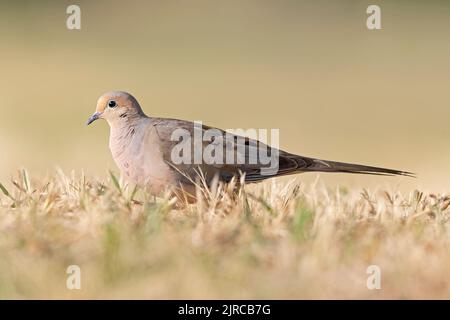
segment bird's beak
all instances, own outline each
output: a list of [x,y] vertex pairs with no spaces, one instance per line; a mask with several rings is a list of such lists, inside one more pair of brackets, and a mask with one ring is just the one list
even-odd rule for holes
[[96,113],[92,114],[92,116],[87,120],[86,125],[90,125],[90,124],[98,119],[99,119],[99,118],[101,114],[98,112],[94,112]]

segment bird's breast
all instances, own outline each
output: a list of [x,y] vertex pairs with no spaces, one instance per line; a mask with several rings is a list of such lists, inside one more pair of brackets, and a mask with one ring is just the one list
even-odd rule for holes
[[130,181],[144,188],[151,193],[156,195],[171,187],[175,184],[174,174],[169,166],[164,160],[160,147],[159,139],[153,127],[154,126],[145,126],[141,127],[137,126],[132,129],[124,130],[121,132],[111,132],[110,141],[110,147],[113,157],[123,176]]

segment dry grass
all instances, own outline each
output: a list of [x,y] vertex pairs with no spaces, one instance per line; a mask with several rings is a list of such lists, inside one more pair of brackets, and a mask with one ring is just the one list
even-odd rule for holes
[[[448,271],[450,266],[448,221],[450,196],[426,194],[416,191],[403,195],[393,191],[331,190],[318,183],[307,186],[294,182],[283,184],[274,180],[261,185],[247,186],[235,197],[221,187],[207,193],[208,200],[182,209],[172,209],[170,199],[150,199],[145,193],[123,185],[112,176],[102,179],[94,179],[79,175],[66,176],[60,171],[49,177],[30,179],[26,171],[20,171],[10,183],[1,185],[0,205],[0,298],[285,298],[450,298]],[[80,265],[82,274],[82,290],[66,290],[66,268],[73,264]],[[366,286],[366,268],[373,263],[381,267],[381,290],[368,290]]]

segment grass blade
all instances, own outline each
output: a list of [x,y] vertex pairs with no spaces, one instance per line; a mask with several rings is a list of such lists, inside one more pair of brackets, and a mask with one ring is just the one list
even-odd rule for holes
[[120,186],[120,184],[118,180],[115,175],[114,175],[112,171],[109,170],[109,173],[111,178],[114,185],[117,189],[119,192],[121,196],[122,194],[122,190]]

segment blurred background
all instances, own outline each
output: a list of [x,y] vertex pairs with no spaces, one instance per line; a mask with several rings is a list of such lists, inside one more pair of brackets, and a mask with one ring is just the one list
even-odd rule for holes
[[[404,190],[419,188],[425,191],[449,192],[450,180],[446,178],[450,168],[450,112],[449,95],[450,73],[450,3],[446,1],[303,1],[296,0],[182,1],[3,1],[0,5],[0,98],[0,181],[7,180],[21,167],[27,168],[33,176],[42,176],[59,166],[66,170],[85,171],[88,175],[106,176],[107,169],[117,170],[108,150],[108,128],[106,122],[98,122],[86,128],[85,121],[94,110],[98,96],[109,90],[125,90],[135,95],[148,115],[188,119],[223,128],[280,128],[280,145],[285,150],[307,156],[408,170],[418,173],[419,179],[340,175],[320,175],[326,184],[365,187],[381,185]],[[382,31],[366,29],[366,8],[375,2],[381,7]],[[81,6],[81,30],[68,30],[66,9],[71,3]],[[300,181],[315,180],[316,174],[297,176]]]

